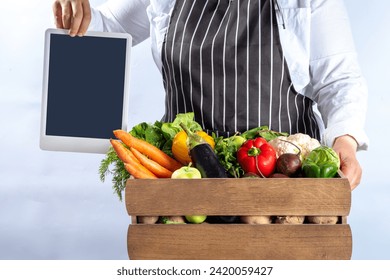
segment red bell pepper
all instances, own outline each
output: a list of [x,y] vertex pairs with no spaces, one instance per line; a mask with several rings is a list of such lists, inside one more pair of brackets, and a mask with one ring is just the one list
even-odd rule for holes
[[262,137],[257,138],[248,140],[241,146],[237,152],[237,158],[238,162],[242,168],[246,173],[254,173],[260,175],[258,176],[266,177],[270,176],[274,171],[276,164],[276,153],[273,147]]

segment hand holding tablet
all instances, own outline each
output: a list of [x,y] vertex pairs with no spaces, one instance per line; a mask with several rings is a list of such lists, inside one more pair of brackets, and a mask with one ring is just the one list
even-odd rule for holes
[[89,0],[76,0],[78,1],[70,0],[55,0],[53,4],[53,13],[55,17],[55,23],[57,28],[64,29],[69,29],[68,35],[72,36],[83,36],[87,30],[91,20],[91,10]]

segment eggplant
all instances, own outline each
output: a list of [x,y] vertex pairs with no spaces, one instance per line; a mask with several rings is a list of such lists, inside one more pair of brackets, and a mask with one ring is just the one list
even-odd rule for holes
[[219,161],[217,156],[210,145],[203,138],[197,134],[192,132],[182,123],[180,125],[187,134],[187,144],[189,149],[189,153],[192,161],[194,165],[200,172],[203,178],[229,178],[226,170]]
[[207,222],[211,224],[226,224],[237,223],[241,223],[240,221],[240,217],[238,216],[208,216],[207,218]]
[[192,149],[190,151],[190,156],[193,162],[195,167],[199,170],[203,178],[228,178],[227,173],[224,167],[220,163],[217,157],[211,147],[208,143],[202,144],[197,145]]
[[240,216],[217,216],[217,218],[219,221],[219,223],[227,224],[232,223],[238,223],[240,222],[239,217]]
[[[202,178],[228,178],[228,172],[219,161],[217,156],[214,152],[212,148],[202,137],[195,133],[189,131],[185,125],[181,123],[182,127],[187,134],[187,144],[189,149],[189,153],[192,161],[195,167],[200,171]],[[209,220],[219,223],[232,223],[237,221],[238,217],[234,216],[214,216],[213,218],[209,218]]]

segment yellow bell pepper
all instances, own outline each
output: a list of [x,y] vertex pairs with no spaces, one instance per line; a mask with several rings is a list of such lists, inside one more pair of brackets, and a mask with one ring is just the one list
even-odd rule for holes
[[[179,131],[175,136],[173,140],[172,147],[172,153],[175,159],[177,160],[184,165],[188,165],[192,161],[189,155],[189,150],[187,144],[187,135],[185,131]],[[204,139],[205,141],[209,143],[213,150],[215,146],[215,144],[214,139],[204,131],[197,131],[196,133]]]

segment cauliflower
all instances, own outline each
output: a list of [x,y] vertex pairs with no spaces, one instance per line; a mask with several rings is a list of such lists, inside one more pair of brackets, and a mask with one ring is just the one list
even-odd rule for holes
[[300,150],[301,152],[300,156],[302,160],[314,149],[322,145],[320,143],[317,139],[313,138],[306,134],[301,133],[297,133],[291,135],[287,137],[283,136],[280,136],[274,139],[269,142],[274,148],[278,157],[285,153],[291,153],[298,154]]
[[301,145],[296,144],[298,147],[295,146],[290,143],[289,142],[288,137],[282,136],[280,136],[268,142],[274,147],[276,154],[277,158],[281,155],[285,153],[289,153],[298,154],[300,150],[302,150],[303,149],[299,146]]
[[292,142],[296,144],[302,148],[301,152],[302,154],[303,159],[304,158],[314,149],[322,145],[320,143],[316,138],[311,138],[309,135],[301,133],[296,133],[287,137],[287,140]]

